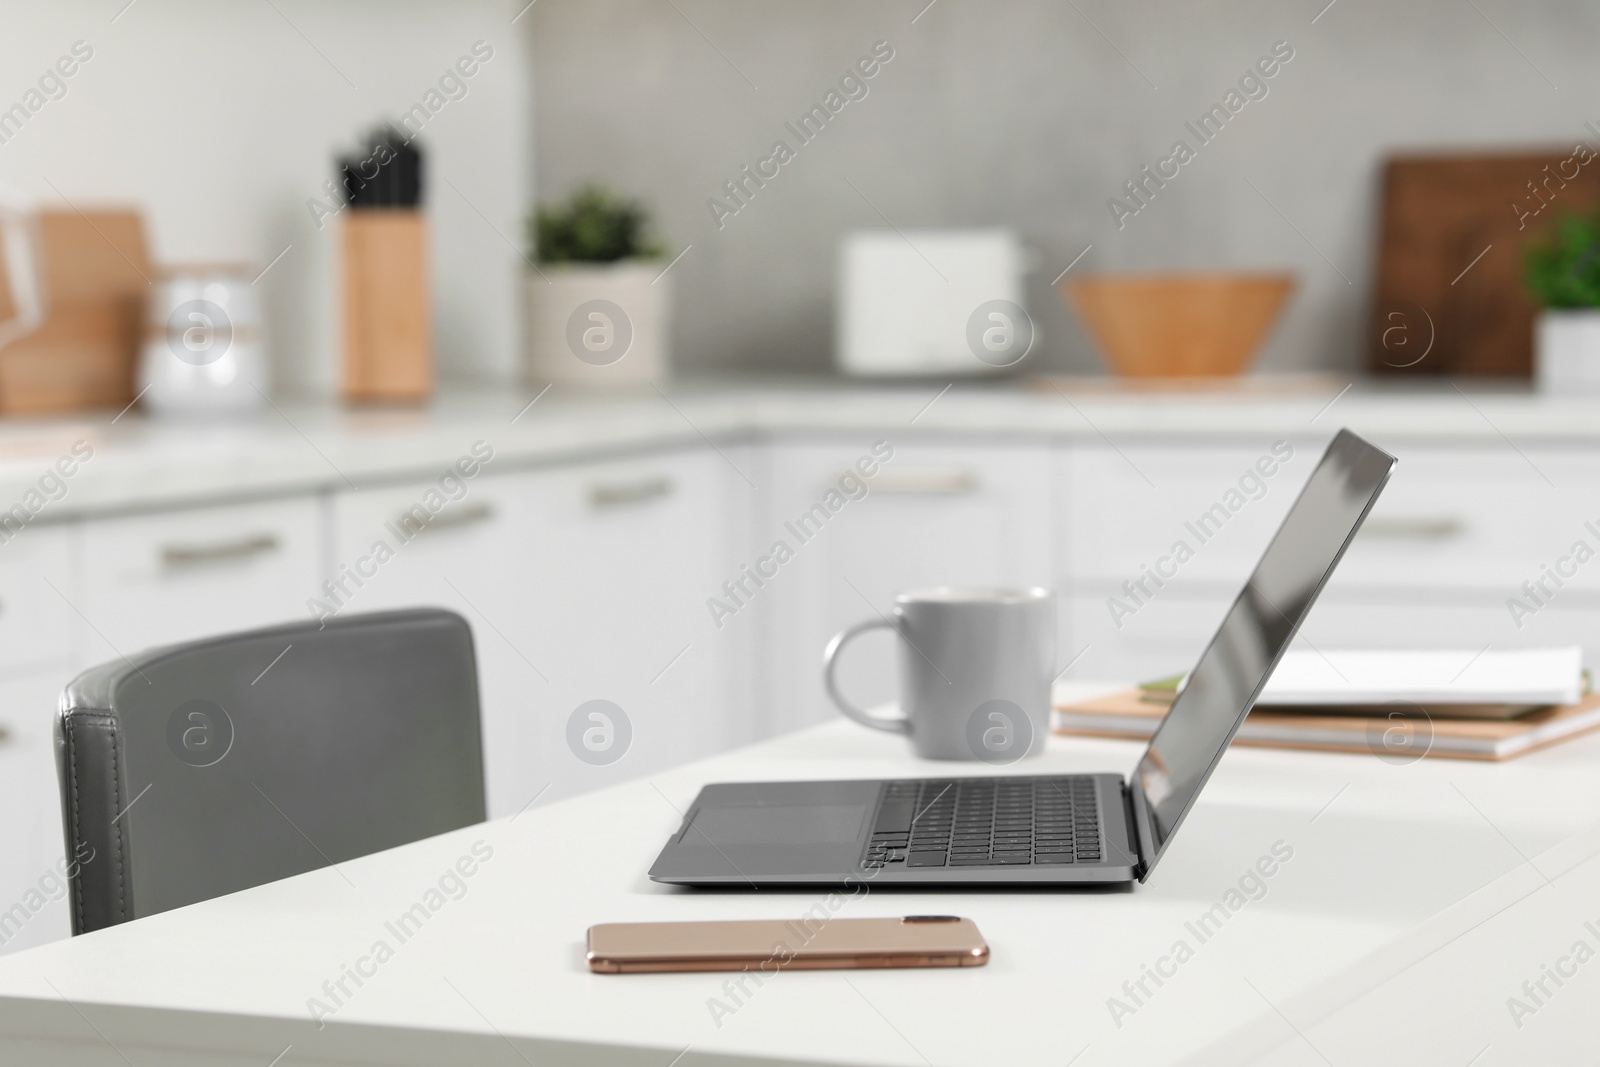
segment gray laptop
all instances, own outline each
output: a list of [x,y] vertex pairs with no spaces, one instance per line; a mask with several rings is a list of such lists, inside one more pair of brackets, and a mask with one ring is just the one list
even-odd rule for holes
[[1173,837],[1393,471],[1395,458],[1344,429],[1328,448],[1149,743],[1129,783],[1117,774],[1021,776],[950,776],[926,779],[712,784],[705,786],[648,874],[654,881],[697,886],[830,885],[870,878],[875,885],[1059,884],[1144,882]]

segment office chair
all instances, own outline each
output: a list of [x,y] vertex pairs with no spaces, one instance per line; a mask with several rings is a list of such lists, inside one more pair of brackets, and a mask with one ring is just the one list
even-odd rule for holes
[[80,675],[63,691],[55,732],[71,892],[72,930],[77,935],[354,858],[482,821],[486,815],[477,682],[471,631],[465,620],[448,610],[414,609],[279,626],[158,649],[104,664]]

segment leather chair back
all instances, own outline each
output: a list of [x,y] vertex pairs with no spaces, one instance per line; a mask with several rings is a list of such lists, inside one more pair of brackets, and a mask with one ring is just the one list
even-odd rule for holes
[[72,929],[75,935],[272,881],[483,821],[486,816],[478,693],[472,636],[466,620],[445,610],[415,609],[288,625],[197,641],[113,661],[79,675],[64,691],[55,728],[71,892]]

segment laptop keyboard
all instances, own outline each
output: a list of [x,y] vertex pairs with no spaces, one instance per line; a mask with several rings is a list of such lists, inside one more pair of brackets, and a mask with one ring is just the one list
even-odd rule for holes
[[862,866],[867,869],[896,868],[1097,863],[1101,857],[1101,837],[1095,780],[1087,776],[1052,776],[891,781],[884,787]]

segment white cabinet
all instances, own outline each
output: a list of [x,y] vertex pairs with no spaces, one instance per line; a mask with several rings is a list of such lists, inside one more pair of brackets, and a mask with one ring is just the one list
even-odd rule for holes
[[1101,681],[1150,680],[1190,669],[1218,627],[1231,601],[1213,597],[1194,599],[1177,594],[1148,601],[1135,616],[1112,615],[1106,595],[1066,597],[1065,627],[1069,643],[1062,663],[1073,662],[1067,679]]
[[38,668],[63,668],[71,662],[74,616],[71,604],[78,599],[77,580],[71,554],[75,528],[69,525],[42,525],[23,528],[0,548],[0,676]]
[[81,596],[75,613],[89,664],[169,643],[289,621],[309,619],[306,600],[319,594],[323,528],[320,500],[305,496],[263,501],[84,521],[81,530]]
[[52,730],[56,701],[66,679],[64,670],[0,679],[0,804],[0,954],[67,937],[70,933],[64,861],[64,836],[55,764]]
[[1063,663],[1071,662],[1070,679],[1144,679],[1187,669],[1199,655],[1323,451],[1321,442],[1260,440],[1233,444],[1168,443],[1111,445],[1101,442],[1076,442],[1060,446],[1056,468],[1059,538],[1056,583],[1064,604]]
[[[395,533],[401,515],[421,500],[430,483],[340,494],[335,501],[335,558],[351,567],[382,538],[395,552],[347,601],[351,611],[418,605],[446,606],[463,614],[472,625],[478,655],[491,817],[514,814],[536,796],[551,800],[697,758],[749,738],[737,713],[734,664],[744,658],[736,636],[714,630],[703,602],[723,578],[739,526],[731,517],[751,506],[748,486],[716,451],[699,450],[530,471],[497,471],[492,462],[422,530],[403,542]],[[608,701],[626,720],[598,704],[579,714],[578,744],[588,759],[569,746],[569,720],[591,701]]]
[[58,665],[69,661],[72,644],[72,607],[69,603],[77,596],[72,558],[72,526],[33,526],[17,532],[0,550],[0,672],[10,673],[44,665]]
[[1597,557],[1587,565],[1563,564],[1573,572],[1554,599],[1559,602],[1582,592],[1600,598],[1600,452],[1502,446],[1410,447],[1400,449],[1397,470],[1329,585],[1329,593],[1358,589],[1381,590],[1400,586],[1458,593],[1482,592],[1503,598],[1518,594],[1523,581],[1537,580],[1581,539]]
[[70,931],[61,858],[64,849],[52,734],[57,697],[74,670],[69,601],[78,599],[73,564],[74,528],[68,525],[41,525],[25,528],[0,547],[0,814],[0,954],[65,937]]
[[[1600,453],[1579,450],[1437,445],[1400,447],[1397,470],[1307,620],[1302,641],[1326,649],[1405,646],[1478,648],[1581,643],[1591,666],[1600,665],[1600,627],[1586,622],[1600,606]],[[1228,446],[1179,443],[1112,447],[1078,443],[1063,448],[1057,483],[1063,538],[1060,585],[1069,595],[1068,637],[1073,653],[1086,649],[1071,675],[1080,678],[1148,678],[1189,668],[1211,635],[1322,453],[1323,440],[1296,438],[1271,477],[1247,478],[1262,458],[1274,456],[1273,442]],[[1529,600],[1522,584],[1544,579],[1543,604]],[[1507,606],[1512,597],[1539,609],[1518,619]],[[1573,549],[1584,542],[1593,561],[1579,564]],[[1180,562],[1173,551],[1181,541],[1193,554]],[[1548,572],[1558,566],[1567,573],[1558,585]]]
[[[1122,583],[1144,581],[1153,592],[1157,587],[1145,574],[1157,566],[1166,574],[1159,595],[1221,586],[1237,589],[1286,513],[1322,452],[1322,443],[1276,441],[1265,437],[1259,442],[1237,445],[1171,444],[1111,446],[1099,443],[1074,443],[1061,447],[1056,492],[1061,504],[1061,577],[1074,589],[1127,595]],[[1179,543],[1188,547],[1188,559],[1177,560]]]
[[[932,585],[1051,586],[1050,448],[1044,440],[1025,444],[925,438],[886,433],[816,442],[773,443],[762,486],[767,504],[747,563],[755,566],[782,541],[794,554],[761,589],[750,586],[749,609],[762,620],[768,641],[765,731],[783,733],[835,715],[821,685],[820,664],[825,642],[845,626],[890,610],[895,592]],[[894,698],[893,636],[881,633],[852,644],[840,666],[841,686],[862,704]],[[881,437],[893,453],[871,477],[841,483]],[[830,513],[829,502],[844,501]]]

